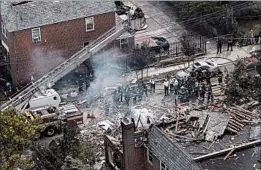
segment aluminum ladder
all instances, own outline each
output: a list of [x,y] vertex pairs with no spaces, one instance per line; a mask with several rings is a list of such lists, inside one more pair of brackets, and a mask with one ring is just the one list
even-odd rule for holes
[[36,81],[34,82],[29,86],[18,94],[2,105],[0,109],[2,111],[8,108],[9,107],[14,107],[17,109],[21,109],[30,99],[32,95],[39,91],[40,91],[41,88],[45,88],[49,86],[53,86],[55,82],[56,82],[67,74],[72,71],[78,66],[86,60],[95,54],[99,51],[118,37],[127,31],[130,31],[130,27],[125,25],[119,29],[117,31],[115,27],[114,27],[94,41],[94,42],[80,50],[68,59],[59,65],[47,74],[42,77]]

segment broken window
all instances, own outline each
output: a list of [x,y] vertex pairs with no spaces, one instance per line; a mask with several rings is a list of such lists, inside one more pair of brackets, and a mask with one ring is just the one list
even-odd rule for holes
[[165,165],[162,161],[160,165],[160,170],[169,170],[169,169],[166,165],[166,163]]
[[32,40],[33,42],[37,42],[41,41],[41,33],[40,28],[36,28],[32,29]]
[[3,37],[7,37],[7,33],[5,25],[2,23],[2,34],[5,36]]
[[95,30],[94,29],[94,17],[87,17],[86,19],[85,17],[86,31],[86,32],[91,31]]
[[147,156],[148,161],[152,166],[153,156],[153,155],[150,149],[146,149],[148,150],[147,153],[148,151]]
[[120,39],[120,47],[121,49],[126,48],[128,48],[128,39],[126,38],[124,39]]

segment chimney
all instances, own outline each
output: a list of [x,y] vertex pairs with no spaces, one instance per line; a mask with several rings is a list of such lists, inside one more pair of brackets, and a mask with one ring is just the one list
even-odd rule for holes
[[123,149],[123,170],[132,170],[133,164],[135,164],[135,148],[134,134],[135,126],[133,121],[128,118],[124,118],[121,123],[122,131]]

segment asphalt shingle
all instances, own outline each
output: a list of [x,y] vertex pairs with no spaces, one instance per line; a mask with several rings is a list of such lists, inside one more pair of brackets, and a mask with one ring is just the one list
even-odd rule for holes
[[159,159],[163,162],[164,162],[167,167],[171,170],[202,170],[202,169],[197,163],[193,161],[191,156],[182,149],[178,144],[173,142],[168,139],[158,127],[154,126],[153,126],[149,129],[148,134],[148,148],[150,148],[153,154]]
[[3,21],[8,31],[11,32],[40,26],[52,24],[75,19],[80,18],[102,14],[110,12],[115,11],[115,5],[113,1],[53,1],[35,1],[15,6],[11,6],[10,0],[1,0],[1,13]]

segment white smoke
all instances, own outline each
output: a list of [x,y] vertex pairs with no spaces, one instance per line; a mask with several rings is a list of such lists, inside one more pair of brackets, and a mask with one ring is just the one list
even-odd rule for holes
[[65,61],[65,58],[62,58],[62,54],[63,54],[62,50],[49,50],[51,49],[46,50],[42,48],[36,48],[35,50],[34,48],[31,54],[32,56],[31,67],[31,71],[32,75],[35,79],[39,78],[44,75],[51,71],[53,69],[60,64]]
[[91,82],[89,87],[87,91],[87,98],[90,102],[94,99],[93,97],[101,95],[104,91],[106,87],[109,87],[117,85],[122,83],[122,74],[124,73],[124,69],[126,69],[120,62],[122,54],[116,49],[111,49],[104,52],[102,52],[94,56],[91,60],[92,67],[94,72],[94,80]]

